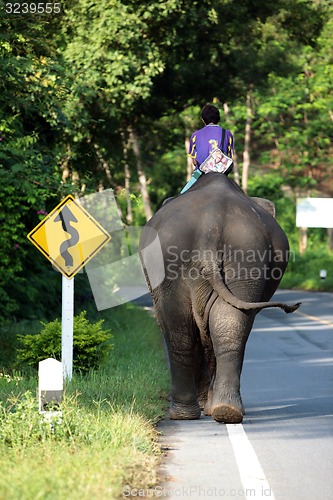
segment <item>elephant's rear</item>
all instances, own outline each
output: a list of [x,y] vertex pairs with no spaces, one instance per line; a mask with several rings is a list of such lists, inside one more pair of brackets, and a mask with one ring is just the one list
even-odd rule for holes
[[[179,304],[190,302],[195,289],[199,290],[197,295],[208,297],[212,290],[211,281],[207,280],[207,273],[218,273],[226,286],[237,298],[247,302],[269,301],[279,284],[288,262],[289,250],[288,241],[283,231],[272,216],[243,193],[237,185],[221,174],[208,174],[201,177],[189,191],[164,205],[149,222],[143,233],[140,246],[144,249],[155,238],[160,246],[159,268],[152,273],[147,273],[155,304],[171,294]],[[155,258],[149,258],[146,263],[151,270]]]
[[[240,393],[240,380],[245,346],[256,312],[265,307],[283,307],[287,313],[296,308],[277,303],[261,302],[269,300],[277,287],[287,264],[288,256],[288,241],[281,228],[267,212],[248,198],[237,186],[221,174],[209,174],[201,177],[190,190],[163,206],[148,223],[142,235],[140,246],[143,263],[154,301],[156,317],[165,336],[169,354],[172,381],[170,418],[179,419],[199,418],[201,413],[197,398],[209,392],[205,411],[219,421],[237,423],[243,420],[243,408]],[[216,369],[208,390],[208,373],[204,367],[205,358],[213,362],[209,368]]]

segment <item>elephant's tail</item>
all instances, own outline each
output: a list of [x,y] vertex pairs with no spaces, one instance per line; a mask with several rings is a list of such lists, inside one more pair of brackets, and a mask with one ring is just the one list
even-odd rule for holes
[[215,275],[215,277],[211,280],[211,284],[213,288],[219,296],[229,304],[238,309],[243,310],[261,310],[267,308],[277,307],[283,309],[287,313],[291,313],[298,309],[301,303],[301,302],[291,305],[286,304],[281,302],[247,302],[237,298],[226,286],[220,276]]

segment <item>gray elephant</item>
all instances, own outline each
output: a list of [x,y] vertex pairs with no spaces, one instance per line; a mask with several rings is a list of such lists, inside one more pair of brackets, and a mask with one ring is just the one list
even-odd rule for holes
[[[241,423],[244,412],[240,392],[240,380],[246,343],[256,315],[261,310],[268,307],[279,307],[288,313],[296,310],[300,304],[289,305],[278,302],[268,302],[278,287],[288,262],[289,248],[287,237],[277,222],[258,199],[252,199],[245,195],[235,182],[218,173],[210,173],[201,177],[190,190],[166,203],[145,226],[140,240],[140,253],[146,277],[153,299],[157,321],[165,337],[169,356],[172,384],[169,417],[173,419],[200,419],[201,407],[218,422]],[[156,259],[156,254],[148,251],[157,233],[160,242],[162,259]],[[156,276],[163,277],[156,281]]]

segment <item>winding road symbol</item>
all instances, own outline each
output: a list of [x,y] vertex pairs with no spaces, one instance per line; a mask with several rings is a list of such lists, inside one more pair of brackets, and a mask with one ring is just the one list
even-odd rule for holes
[[54,268],[61,272],[66,278],[71,279],[111,240],[111,236],[101,225],[83,206],[78,199],[74,199],[73,195],[67,195],[27,236],[28,238],[48,260],[52,263]]
[[69,248],[76,245],[79,240],[79,234],[77,230],[72,226],[71,227],[71,222],[77,223],[78,220],[68,207],[65,205],[53,222],[61,222],[63,230],[69,234],[70,234],[71,238],[64,241],[60,246],[60,254],[64,260],[67,267],[73,267],[73,257],[68,251]]

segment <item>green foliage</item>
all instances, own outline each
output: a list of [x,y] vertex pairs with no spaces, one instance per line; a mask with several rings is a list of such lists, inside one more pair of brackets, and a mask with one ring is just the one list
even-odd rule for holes
[[[111,330],[102,330],[103,320],[100,320],[95,323],[90,323],[86,317],[86,312],[84,311],[74,318],[73,347],[73,367],[83,373],[87,373],[91,369],[97,368],[104,359],[111,347],[110,341],[111,337]],[[36,367],[39,361],[50,357],[61,360],[61,321],[57,319],[47,324],[42,322],[44,328],[40,333],[33,335],[20,335],[19,339],[23,347],[18,350],[18,362]]]
[[[276,218],[279,223],[288,237],[290,248],[290,258],[289,263],[281,284],[282,288],[333,291],[333,276],[330,272],[333,267],[333,252],[329,251],[328,246],[328,237],[327,230],[323,228],[311,228],[307,229],[308,241],[306,252],[301,256],[298,250],[299,246],[299,228],[295,226],[296,214],[296,200],[289,192],[287,196],[282,189],[283,185],[283,178],[278,174],[273,173],[265,175],[252,177],[249,181],[249,195],[267,198],[275,203],[276,213]],[[324,280],[319,278],[319,273],[322,268],[328,270],[328,277]]]
[[277,171],[272,173],[252,176],[249,180],[248,189],[248,195],[268,199],[275,204],[276,218],[278,222],[286,233],[292,247],[293,246],[297,245],[298,235],[297,229],[295,225],[296,216],[295,207],[295,199],[289,195],[287,196],[283,191],[283,178]]
[[[0,41],[1,68],[0,89],[0,220],[1,224],[0,245],[1,249],[0,264],[0,297],[2,305],[0,319],[10,318],[21,313],[21,306],[27,304],[26,295],[31,290],[25,278],[31,249],[26,237],[34,221],[39,222],[38,212],[46,209],[46,204],[49,199],[54,201],[62,190],[57,169],[57,164],[62,153],[64,145],[58,134],[66,121],[62,109],[61,101],[66,93],[66,77],[59,53],[59,39],[56,35],[61,17],[25,15],[6,15],[4,7],[0,11],[1,36]],[[25,297],[15,293],[21,285],[25,290]]]
[[40,332],[41,327],[40,322],[36,320],[34,321],[28,321],[26,320],[19,322],[7,320],[6,321],[2,321],[0,329],[0,372],[5,372],[8,374],[12,374],[15,369],[17,350],[19,347],[18,337],[32,331]]
[[[249,179],[248,192],[249,196],[255,196],[269,199],[275,204],[276,214],[276,219],[288,237],[290,247],[292,252],[297,252],[299,245],[299,228],[295,225],[296,217],[296,197],[290,189],[286,191],[283,177],[277,172],[260,175],[255,175]],[[307,232],[308,238],[308,249],[319,255],[331,255],[328,249],[328,236],[326,228],[308,228]],[[295,280],[300,283],[299,275]]]
[[[109,352],[101,367],[85,375],[74,373],[72,381],[66,384],[61,408],[62,418],[56,416],[47,421],[38,412],[37,383],[36,373],[31,377],[15,374],[0,376],[0,446],[1,460],[0,490],[3,498],[48,498],[51,492],[54,497],[87,500],[94,498],[122,498],[123,487],[133,479],[145,489],[156,484],[156,468],[161,452],[156,444],[157,434],[153,424],[162,418],[167,405],[167,394],[169,379],[160,333],[152,316],[140,308],[126,305],[99,314],[114,334],[114,351]],[[23,326],[28,330],[28,322]]]
[[254,175],[249,179],[248,186],[248,196],[254,196],[268,199],[274,203],[276,203],[281,197],[282,193],[281,189],[283,185],[283,177],[277,172],[261,175]]
[[32,16],[6,16],[1,8],[0,19],[2,34],[0,41],[0,53],[2,57],[2,77],[0,81],[0,121],[1,141],[0,162],[2,166],[0,173],[1,189],[5,186],[14,186],[19,197],[24,192],[25,205],[33,205],[44,200],[49,189],[58,190],[59,185],[55,169],[62,146],[58,141],[56,130],[62,127],[66,120],[61,109],[61,102],[66,92],[66,77],[57,48],[57,38],[51,35],[56,32],[58,25],[57,20],[50,21],[46,16],[36,19]]
[[[333,289],[333,275],[332,271],[333,267],[333,254],[327,250],[318,248],[316,250],[312,249],[307,250],[302,256],[297,252],[291,252],[290,258],[287,270],[281,283],[282,288],[311,290],[332,291]],[[323,268],[327,271],[327,279],[320,279],[320,272]]]
[[61,426],[63,420],[59,417],[52,418],[51,421],[43,420],[38,412],[38,402],[36,396],[29,390],[23,394],[18,396],[11,395],[6,402],[0,401],[0,446],[7,446],[12,449],[17,449],[35,444],[42,443],[49,439],[54,440],[69,439],[70,435],[70,430],[66,424]]
[[[299,46],[293,49],[291,56],[293,70],[284,75],[279,75],[274,69],[269,73],[267,91],[263,92],[256,92],[256,118],[255,135],[262,145],[266,146],[260,156],[261,163],[269,161],[283,174],[285,183],[292,187],[305,188],[312,188],[319,182],[323,183],[330,180],[332,176],[332,117],[331,112],[333,101],[332,83],[333,79],[333,61],[330,48],[333,28],[332,17],[329,12],[319,7],[312,21],[316,24],[311,40],[300,50]],[[318,33],[318,26],[324,19],[323,28]],[[268,149],[271,149],[271,154],[267,156]]]

